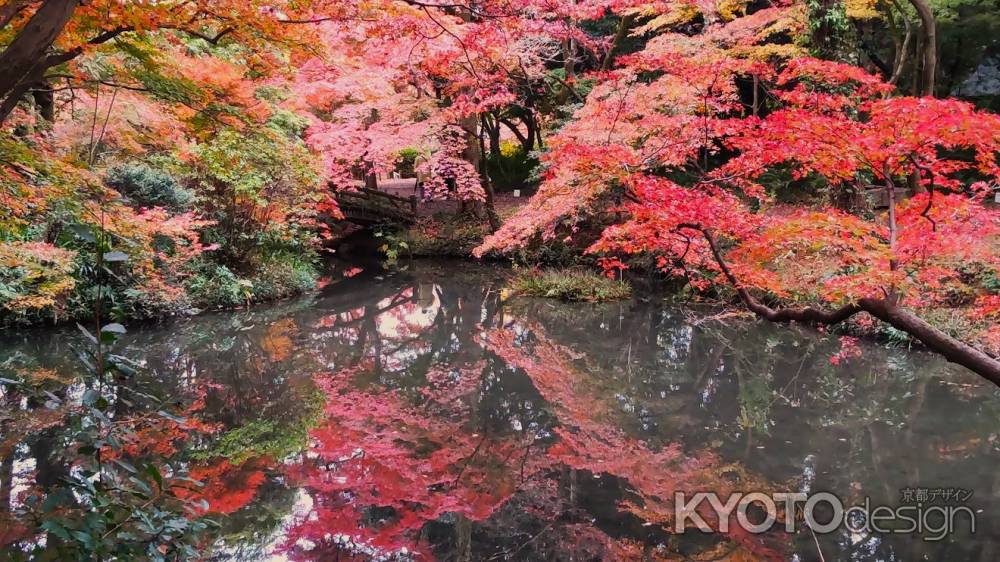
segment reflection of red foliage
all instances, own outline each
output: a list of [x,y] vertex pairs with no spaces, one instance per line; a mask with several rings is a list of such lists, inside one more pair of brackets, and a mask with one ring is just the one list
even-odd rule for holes
[[[315,515],[289,531],[289,548],[304,538],[321,549],[338,547],[329,541],[349,537],[354,549],[364,545],[387,553],[405,548],[412,552],[421,549],[416,540],[423,525],[451,512],[475,521],[486,519],[517,490],[516,476],[503,462],[524,446],[508,440],[491,439],[471,433],[446,410],[456,407],[458,389],[474,390],[465,377],[482,370],[482,363],[475,363],[472,368],[460,371],[458,382],[437,380],[435,386],[445,391],[445,402],[430,401],[418,408],[392,391],[368,392],[351,388],[351,370],[317,381],[328,397],[328,422],[310,433],[314,444],[308,461],[289,470],[289,477],[317,494]],[[365,523],[373,518],[367,513],[375,508],[388,509],[377,523]],[[468,410],[457,404],[459,413]]]
[[[370,360],[315,381],[327,396],[326,422],[310,432],[311,448],[299,463],[285,469],[290,484],[304,488],[313,500],[312,510],[288,530],[284,550],[294,559],[354,556],[390,558],[404,553],[432,558],[432,547],[421,539],[429,521],[474,521],[485,527],[501,525],[512,512],[550,524],[545,537],[537,541],[538,552],[575,552],[588,559],[619,560],[652,559],[645,545],[609,536],[562,496],[561,485],[552,480],[561,467],[619,478],[628,485],[620,509],[669,532],[672,522],[674,491],[713,490],[725,493],[746,485],[765,486],[738,467],[723,466],[713,454],[688,455],[676,444],[655,448],[624,434],[609,383],[574,367],[574,353],[545,339],[541,326],[530,325],[531,340],[516,337],[522,330],[490,330],[480,338],[485,348],[526,373],[559,421],[549,432],[558,439],[553,443],[526,436],[489,435],[469,423],[486,363],[479,360],[450,367],[434,365],[425,374],[428,383],[416,396],[367,382],[374,365]],[[782,559],[781,553],[757,537],[735,531],[719,536],[731,551],[756,559]]]
[[190,477],[205,484],[195,492],[180,488],[177,492],[178,497],[205,500],[208,504],[207,512],[230,514],[247,505],[256,495],[258,489],[264,482],[266,477],[262,469],[267,467],[269,461],[262,459],[248,461],[240,465],[234,466],[227,459],[222,459],[213,464],[194,468],[190,473]]
[[178,418],[167,418],[160,415],[147,414],[130,420],[119,420],[122,426],[127,426],[130,430],[117,436],[123,445],[119,452],[107,445],[102,451],[102,455],[108,460],[118,458],[134,459],[149,455],[165,458],[169,458],[175,455],[184,441],[190,439],[193,434],[212,434],[220,428],[218,424],[207,423],[197,416],[205,407],[205,397],[208,390],[218,385],[202,384],[195,392],[192,402],[177,414]]
[[[607,417],[616,409],[601,396],[614,396],[613,392],[594,392],[602,385],[571,364],[572,351],[547,340],[540,325],[530,325],[536,341],[530,348],[518,342],[513,330],[494,330],[482,335],[485,345],[509,364],[523,369],[558,416],[561,426],[553,430],[561,439],[547,450],[549,457],[575,469],[583,469],[595,474],[605,473],[626,480],[638,495],[636,500],[625,501],[621,507],[649,523],[658,524],[669,530],[673,522],[673,496],[678,491],[691,492],[709,490],[724,494],[735,492],[748,485],[750,476],[736,467],[723,466],[713,454],[686,455],[676,443],[653,451],[646,443],[628,437],[618,428],[622,425]],[[756,536],[746,533],[733,524],[726,538],[762,559],[781,560],[783,555]],[[740,480],[731,481],[724,477],[728,474],[740,474]],[[753,489],[766,489],[766,483],[756,482]],[[711,513],[706,512],[701,515],[712,525]]]

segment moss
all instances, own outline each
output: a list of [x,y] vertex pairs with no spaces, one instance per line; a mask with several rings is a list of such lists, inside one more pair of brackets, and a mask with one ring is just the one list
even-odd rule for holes
[[601,302],[631,298],[632,290],[628,283],[607,278],[591,271],[578,269],[533,270],[520,270],[512,281],[511,288],[518,295],[552,298],[569,301]]

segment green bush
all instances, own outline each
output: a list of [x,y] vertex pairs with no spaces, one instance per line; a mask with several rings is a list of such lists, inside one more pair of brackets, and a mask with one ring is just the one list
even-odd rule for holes
[[108,172],[105,183],[116,190],[138,207],[161,207],[173,212],[183,212],[191,208],[194,200],[193,194],[179,185],[173,177],[166,173],[144,164],[126,164],[111,168]]
[[568,301],[600,302],[630,298],[632,293],[631,288],[626,282],[611,279],[588,270],[573,269],[541,270],[529,269],[531,270],[519,270],[512,283],[512,290],[519,295],[552,298]]
[[533,182],[533,171],[539,164],[538,159],[531,154],[525,152],[520,144],[508,141],[504,141],[501,146],[500,154],[489,154],[487,161],[487,169],[490,177],[494,182],[497,192],[505,192],[517,189],[523,189]]
[[396,171],[403,177],[414,177],[416,174],[416,162],[420,154],[419,150],[412,148],[404,148],[396,153],[397,160],[396,165]]
[[199,268],[197,272],[186,281],[185,288],[194,305],[201,308],[233,308],[245,304],[251,300],[253,296],[252,290],[253,285],[250,281],[241,279],[225,266],[210,263],[206,263]]
[[253,300],[258,301],[264,301],[287,297],[305,292],[315,287],[318,277],[316,270],[313,264],[298,257],[288,256],[274,256],[258,266],[256,273],[251,279]]

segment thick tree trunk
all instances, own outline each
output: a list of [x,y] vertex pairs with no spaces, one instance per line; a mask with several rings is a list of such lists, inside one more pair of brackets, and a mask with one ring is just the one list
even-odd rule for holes
[[[0,55],[0,97],[3,101],[3,108],[11,107],[4,113],[0,113],[0,124],[10,114],[18,99],[27,92],[22,82],[42,65],[46,65],[46,52],[60,34],[79,4],[79,0],[46,0]],[[12,104],[7,100],[13,95],[18,95]]]
[[920,61],[920,75],[914,77],[917,86],[914,91],[919,95],[926,96],[934,96],[937,58],[936,53],[937,46],[936,35],[936,22],[930,5],[924,0],[909,0],[914,7],[921,22],[921,36],[918,44],[917,57]]
[[526,154],[534,149],[537,135],[538,145],[541,148],[541,137],[539,127],[536,121],[533,113],[529,110],[522,118],[522,122],[524,122],[527,130],[526,138],[522,142],[522,148]]
[[840,323],[861,312],[866,312],[872,316],[916,338],[929,349],[941,355],[949,361],[963,366],[1000,387],[1000,359],[993,358],[982,351],[952,337],[931,325],[889,299],[863,298],[836,309],[819,309],[811,307],[774,309],[758,301],[738,280],[728,266],[721,253],[711,230],[695,223],[678,225],[680,229],[693,229],[702,233],[709,245],[714,258],[728,281],[736,290],[743,304],[758,316],[773,322],[801,322],[827,325]]

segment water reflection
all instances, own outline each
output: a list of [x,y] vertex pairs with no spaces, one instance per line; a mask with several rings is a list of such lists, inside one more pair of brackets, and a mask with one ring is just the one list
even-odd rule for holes
[[[402,272],[335,270],[320,295],[270,306],[133,329],[121,354],[137,360],[164,389],[193,404],[198,427],[178,434],[149,433],[149,444],[173,443],[205,487],[199,492],[224,526],[215,548],[222,559],[364,560],[423,559],[462,560],[994,560],[998,536],[992,524],[1000,493],[996,475],[998,403],[992,388],[928,355],[876,347],[838,367],[829,361],[839,348],[836,338],[807,331],[697,314],[650,297],[606,306],[560,304],[544,300],[504,299],[502,270],[457,263],[421,262]],[[959,487],[976,492],[970,504],[981,511],[976,532],[929,543],[908,535],[744,533],[736,529],[726,534],[672,533],[674,491],[830,490],[850,502],[899,503],[901,487]],[[57,415],[8,393],[0,453],[0,507],[16,507],[19,490],[52,482],[66,467],[55,450]],[[2,341],[3,366],[58,377],[74,372],[73,332],[13,334]],[[8,532],[0,535],[12,553],[20,535]]]

